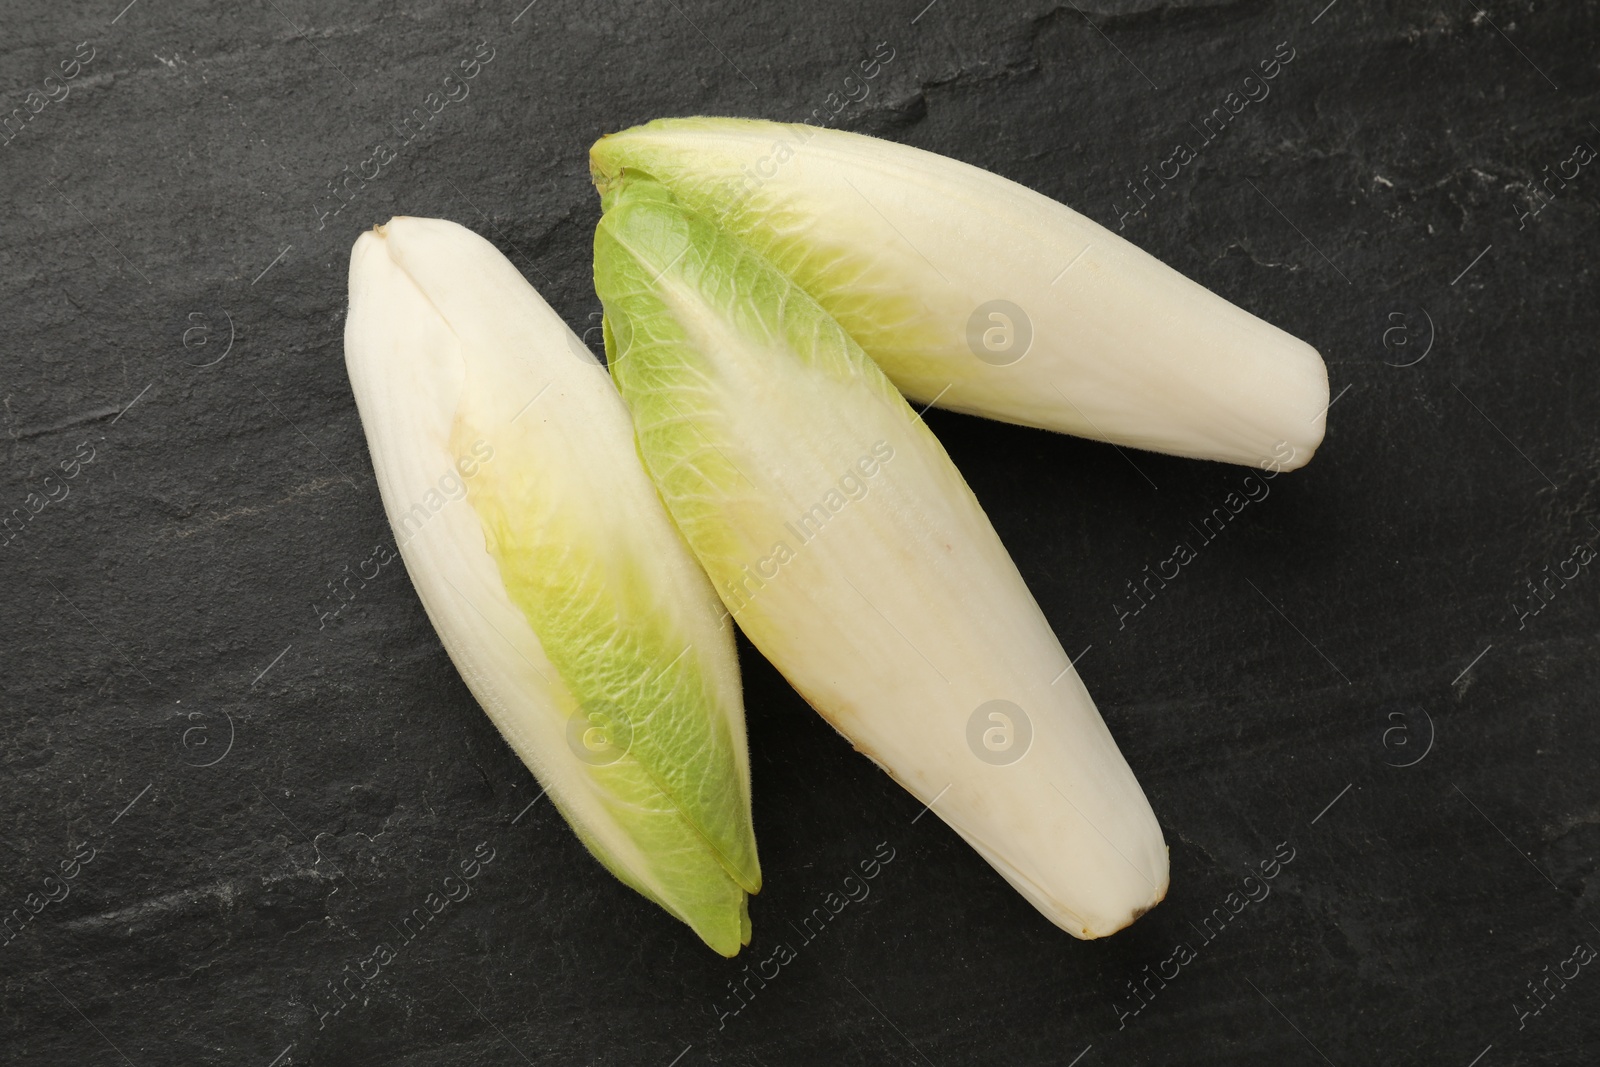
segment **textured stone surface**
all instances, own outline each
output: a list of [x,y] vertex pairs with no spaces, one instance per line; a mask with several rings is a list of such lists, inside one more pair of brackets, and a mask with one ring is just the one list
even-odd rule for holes
[[[1600,173],[1589,165],[1544,204],[1532,190],[1596,130],[1595,4],[1128,2],[746,5],[687,0],[609,4],[201,4],[119,3],[10,7],[0,83],[16,131],[4,149],[3,508],[45,504],[0,551],[6,589],[3,832],[0,1058],[15,1064],[1124,1064],[1463,1064],[1578,1064],[1596,1059],[1600,976],[1585,968],[1533,1016],[1526,989],[1600,936],[1597,593],[1592,566],[1533,616],[1526,582],[1599,540],[1593,244]],[[440,648],[399,565],[382,568],[338,615],[331,587],[389,538],[341,360],[346,252],[358,231],[395,213],[454,217],[498,243],[581,333],[598,322],[586,261],[596,211],[584,151],[598,134],[666,113],[809,117],[882,40],[896,56],[835,122],[969,160],[1062,199],[1325,353],[1337,398],[1317,461],[1244,511],[1152,602],[1118,628],[1128,581],[1166,557],[1247,473],[930,412],[1061,635],[1148,792],[1173,849],[1172,895],[1125,934],[1081,944],[1054,930],[952,833],[837,737],[747,645],[743,647],[765,891],[754,901],[755,943],[729,964],[590,861],[474,704]],[[1137,215],[1128,190],[1286,41],[1294,60]],[[807,943],[793,927],[884,841],[895,852],[871,890]],[[408,144],[393,127],[477,51],[493,58]],[[1280,845],[1295,858],[1210,941],[1198,927]],[[478,849],[473,891],[409,939],[400,922]],[[783,942],[797,954],[736,1016],[727,986]],[[362,967],[382,942],[395,956],[337,1015],[327,986]],[[1194,956],[1141,1007],[1127,986],[1164,967],[1182,941]]]

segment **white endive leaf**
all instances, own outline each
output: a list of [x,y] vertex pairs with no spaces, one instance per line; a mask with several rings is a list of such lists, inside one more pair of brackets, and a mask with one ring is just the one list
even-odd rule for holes
[[786,273],[833,315],[908,397],[965,412],[1182,456],[1291,469],[1306,463],[1322,439],[1328,400],[1327,370],[1315,349],[1213,294],[1079,213],[1005,178],[930,152],[854,133],[746,119],[687,118],[659,120],[603,138],[591,148],[591,171],[604,200],[641,177],[662,183],[685,205],[739,236]]
[[640,464],[627,411],[603,367],[494,246],[453,222],[398,217],[359,238],[352,254],[345,355],[385,508],[410,575],[443,644],[481,705],[593,854],[618,877],[687,923],[714,949],[731,957],[750,937],[745,895],[761,886],[750,815],[748,757],[732,629]]
[[632,412],[641,456],[679,527],[744,632],[828,721],[955,829],[1051,920],[1078,937],[1101,937],[1126,925],[1164,897],[1168,874],[1167,848],[1148,803],[1075,671],[977,501],[935,437],[836,320],[752,248],[676,202],[661,185],[639,180],[613,195],[596,234],[596,288],[604,304],[608,355],[614,377]]

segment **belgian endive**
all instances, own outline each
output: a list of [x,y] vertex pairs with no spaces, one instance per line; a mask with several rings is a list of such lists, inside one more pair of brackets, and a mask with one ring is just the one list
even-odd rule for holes
[[828,721],[959,833],[1049,919],[1077,937],[1098,937],[1119,930],[1163,898],[1169,877],[1166,847],[1150,806],[1072,666],[973,494],[931,432],[837,320],[752,247],[676,201],[667,188],[644,179],[612,186],[595,240],[595,273],[613,376],[632,413],[641,456],[678,526],[746,635]]
[[1327,370],[1316,350],[1198,285],[1109,230],[1064,206],[1005,178],[927,151],[849,132],[746,119],[684,118],[659,120],[602,138],[591,148],[591,171],[604,199],[641,177],[662,183],[684,204],[739,236],[786,273],[832,315],[905,394],[919,402],[1176,455],[1288,469],[1305,464],[1322,439],[1328,398]]
[[714,950],[731,957],[751,937],[746,897],[761,882],[751,821],[746,736],[732,631],[710,585],[674,528],[636,454],[629,416],[606,371],[506,259],[484,240],[450,221],[400,217],[359,237],[352,254],[345,356],[386,512],[426,612],[474,696],[594,856],[617,877],[686,923]]

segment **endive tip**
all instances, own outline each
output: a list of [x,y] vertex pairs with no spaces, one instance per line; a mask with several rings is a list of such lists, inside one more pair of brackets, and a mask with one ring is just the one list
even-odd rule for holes
[[589,157],[591,182],[600,196],[603,211],[610,206],[614,193],[625,185],[628,177],[627,168],[619,167],[609,169],[602,157],[602,151],[608,138],[615,136],[608,134],[603,136],[591,146]]

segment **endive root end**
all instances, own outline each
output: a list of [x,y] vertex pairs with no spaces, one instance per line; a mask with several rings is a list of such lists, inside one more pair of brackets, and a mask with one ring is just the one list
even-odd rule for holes
[[1152,900],[1132,910],[1125,921],[1118,925],[1098,933],[1085,929],[1079,937],[1085,940],[1097,939],[1110,936],[1130,926],[1164,901],[1170,887],[1170,877],[1163,879]]

